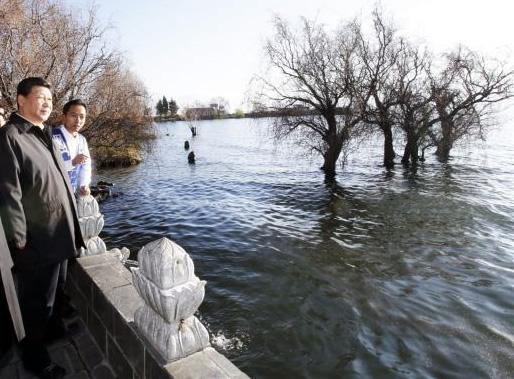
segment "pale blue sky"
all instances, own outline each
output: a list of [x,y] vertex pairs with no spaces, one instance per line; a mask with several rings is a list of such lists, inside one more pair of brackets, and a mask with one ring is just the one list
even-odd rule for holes
[[[148,0],[144,1],[116,0],[96,1],[98,13],[103,22],[108,22],[115,28],[111,34],[112,41],[125,53],[131,67],[145,83],[154,99],[164,95],[175,98],[180,106],[191,104],[195,101],[207,102],[214,97],[221,96],[228,99],[232,110],[242,106],[251,76],[260,71],[263,60],[262,46],[266,37],[271,35],[271,21],[274,13],[296,22],[302,16],[314,18],[332,28],[342,20],[358,16],[368,17],[376,1],[364,0],[263,0],[247,2],[230,0],[207,1],[203,0]],[[394,20],[402,34],[426,43],[436,50],[451,48],[460,42],[490,55],[509,55],[514,55],[514,25],[512,7],[507,0],[470,1],[458,0],[382,0],[382,6]],[[84,8],[91,4],[91,0],[64,0],[65,4],[80,8]]]

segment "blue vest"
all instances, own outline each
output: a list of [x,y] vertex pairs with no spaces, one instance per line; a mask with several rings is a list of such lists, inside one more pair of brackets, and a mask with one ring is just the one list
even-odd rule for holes
[[79,172],[81,168],[81,165],[73,166],[72,161],[73,157],[71,157],[66,139],[62,130],[59,126],[53,129],[52,134],[52,138],[54,143],[61,154],[62,159],[64,163],[64,166],[67,171],[72,185],[73,191],[77,191],[78,183]]

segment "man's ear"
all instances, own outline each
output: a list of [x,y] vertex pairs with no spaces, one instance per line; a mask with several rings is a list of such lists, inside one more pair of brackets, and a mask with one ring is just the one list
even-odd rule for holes
[[19,110],[25,105],[26,99],[23,95],[17,95],[17,106]]

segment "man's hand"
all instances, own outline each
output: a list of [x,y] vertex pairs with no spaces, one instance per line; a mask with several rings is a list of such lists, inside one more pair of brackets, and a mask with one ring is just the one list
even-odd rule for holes
[[89,186],[81,186],[79,189],[79,195],[82,196],[86,196],[90,194],[91,192]]
[[17,242],[15,243],[16,249],[21,250],[25,249],[26,245],[26,242]]
[[85,163],[89,158],[89,157],[83,154],[78,154],[73,158],[72,163],[73,167],[74,166]]

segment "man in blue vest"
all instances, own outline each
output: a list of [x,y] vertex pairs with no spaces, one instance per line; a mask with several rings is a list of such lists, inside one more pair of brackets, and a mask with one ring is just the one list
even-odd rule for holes
[[85,103],[79,99],[75,99],[66,103],[63,108],[63,124],[53,129],[52,135],[53,141],[60,153],[69,176],[73,189],[76,194],[84,196],[90,194],[91,170],[91,160],[87,142],[84,136],[79,132],[85,124],[87,108]]
[[[60,154],[71,183],[75,195],[80,196],[85,196],[90,194],[91,171],[91,160],[87,142],[84,136],[79,132],[85,124],[87,108],[85,103],[79,99],[75,99],[68,102],[64,105],[62,118],[63,124],[52,129],[52,139],[55,147]],[[67,277],[68,261],[65,261],[61,264],[54,308],[57,315],[64,317],[68,314],[73,313],[74,308],[71,306],[69,297],[65,293],[64,289]],[[66,329],[59,318],[53,318],[50,323],[51,329],[58,335],[60,330]]]

